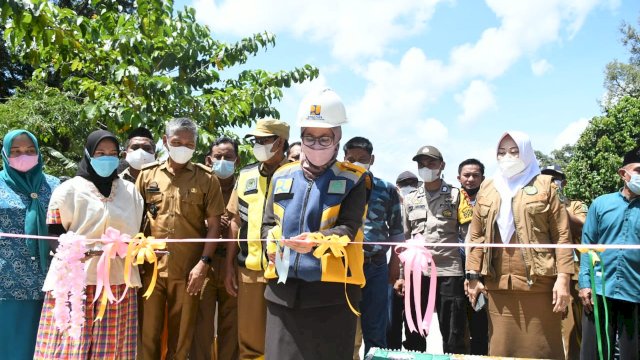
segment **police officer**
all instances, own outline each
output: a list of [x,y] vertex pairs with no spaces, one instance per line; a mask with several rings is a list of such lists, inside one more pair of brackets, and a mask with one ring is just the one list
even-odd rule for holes
[[[145,200],[146,216],[145,233],[159,239],[219,238],[220,217],[224,211],[223,198],[218,180],[208,167],[190,162],[195,149],[197,137],[197,127],[189,118],[176,118],[167,123],[163,143],[169,154],[167,161],[158,161],[143,167],[135,185]],[[215,248],[215,243],[179,242],[169,242],[168,249],[171,254],[160,259],[159,276],[152,294],[143,304],[141,316],[142,321],[140,359],[160,359],[162,330],[165,322],[165,313],[169,314],[167,324],[168,332],[167,359],[187,359],[191,346],[199,303],[199,296],[205,282]],[[143,279],[143,288],[148,288],[152,277],[153,265],[145,264]]]
[[[422,146],[412,159],[417,162],[419,175],[425,184],[404,197],[405,225],[405,235],[407,239],[421,234],[427,243],[458,243],[460,235],[460,222],[458,209],[460,201],[460,191],[441,179],[441,172],[446,167],[441,152],[433,146]],[[436,309],[443,340],[443,349],[445,353],[463,354],[467,352],[464,336],[466,329],[466,300],[464,292],[464,267],[459,249],[455,247],[435,247],[431,250],[437,269],[437,277]],[[406,340],[403,345],[407,350],[426,351],[426,340],[418,333],[411,333],[405,322]],[[427,294],[429,290],[429,276],[422,276],[423,308],[426,308]],[[394,286],[399,293],[404,293],[404,279],[398,279]]]
[[238,338],[240,359],[254,359],[264,356],[266,320],[266,305],[264,297],[266,282],[263,274],[267,264],[261,234],[262,219],[266,199],[272,176],[281,165],[287,163],[284,153],[288,150],[289,124],[275,119],[261,119],[256,124],[256,128],[246,136],[252,137],[254,155],[259,162],[248,165],[240,171],[236,185],[227,207],[228,212],[233,215],[231,227],[234,236],[245,241],[227,244],[226,269],[225,285],[229,294],[238,297]]

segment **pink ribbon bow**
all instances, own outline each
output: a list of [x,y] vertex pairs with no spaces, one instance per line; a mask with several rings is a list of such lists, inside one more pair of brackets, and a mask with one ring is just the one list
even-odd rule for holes
[[[95,303],[100,297],[103,290],[105,292],[104,297],[112,304],[116,299],[111,290],[109,277],[110,273],[110,262],[117,257],[124,259],[127,253],[128,243],[132,238],[126,234],[121,234],[119,230],[109,227],[101,237],[101,242],[104,244],[102,250],[103,252],[98,261],[96,272],[96,293],[93,302]],[[123,300],[127,291],[125,290],[118,302]]]
[[[424,240],[423,235],[419,234],[402,244],[397,245],[396,248],[400,261],[404,264],[405,274],[405,290],[404,301],[406,321],[411,332],[418,332],[425,338],[428,334],[434,311],[437,281],[437,270],[430,251],[424,245]],[[421,296],[422,298],[421,285],[423,272],[424,272],[431,266],[430,281],[427,308],[422,318]],[[411,293],[413,287],[413,298],[417,321],[414,323],[413,316],[411,310]],[[405,251],[397,251],[403,249]]]

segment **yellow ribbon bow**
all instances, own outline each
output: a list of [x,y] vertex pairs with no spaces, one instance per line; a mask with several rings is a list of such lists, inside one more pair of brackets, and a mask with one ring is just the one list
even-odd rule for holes
[[591,255],[592,266],[593,266],[598,262],[600,262],[600,258],[597,254],[603,252],[607,249],[603,248],[598,248],[582,247],[578,247],[577,250],[582,254],[586,253],[590,253]]
[[141,232],[134,236],[128,246],[125,262],[125,281],[127,285],[131,287],[129,274],[132,264],[141,265],[146,261],[155,265],[154,267],[151,281],[147,290],[143,295],[146,300],[151,296],[157,280],[158,264],[156,250],[162,250],[166,248],[166,243],[161,241],[156,241],[154,237],[145,237]]
[[335,235],[325,236],[320,233],[312,233],[307,235],[307,239],[315,242],[318,244],[313,253],[314,256],[319,259],[329,250],[334,257],[344,257],[345,267],[344,281],[345,295],[348,305],[353,313],[357,316],[361,315],[352,305],[348,296],[347,291],[348,261],[348,255],[345,247],[351,242],[348,236],[341,236]]

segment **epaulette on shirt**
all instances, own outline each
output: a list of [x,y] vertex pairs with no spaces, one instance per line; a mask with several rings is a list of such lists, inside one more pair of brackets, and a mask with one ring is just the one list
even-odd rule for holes
[[196,166],[204,170],[208,173],[212,173],[212,169],[209,167],[203,164],[197,163],[195,163]]
[[165,162],[166,160],[163,161],[157,160],[156,161],[146,164],[141,167],[141,170],[150,169],[150,168],[158,166]]

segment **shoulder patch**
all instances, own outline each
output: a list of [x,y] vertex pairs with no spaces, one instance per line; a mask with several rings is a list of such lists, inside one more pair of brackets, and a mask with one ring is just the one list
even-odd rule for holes
[[367,171],[363,168],[346,161],[342,162],[338,161],[336,163],[341,170],[345,169],[356,173],[361,175],[362,174],[366,172]]
[[534,186],[530,185],[532,186],[525,186],[523,189],[524,192],[528,195],[534,195],[538,193],[538,189]]

